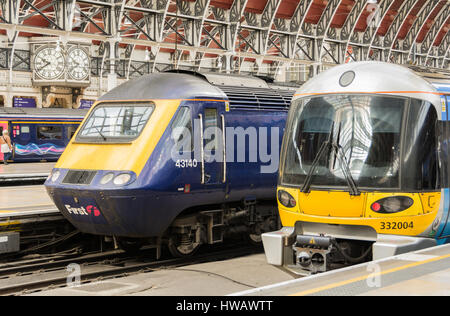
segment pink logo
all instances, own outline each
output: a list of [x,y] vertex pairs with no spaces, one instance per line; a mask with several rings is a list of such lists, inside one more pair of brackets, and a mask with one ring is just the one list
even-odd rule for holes
[[100,216],[100,212],[97,207],[90,205],[86,207],[86,211],[90,214],[92,214],[92,211],[95,217],[96,217]]

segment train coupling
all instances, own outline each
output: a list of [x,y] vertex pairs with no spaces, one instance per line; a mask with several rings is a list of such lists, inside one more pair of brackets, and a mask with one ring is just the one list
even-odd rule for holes
[[[262,234],[262,238],[267,261],[270,264],[277,266],[286,271],[294,275],[303,276],[328,271],[338,263],[352,259],[349,254],[353,255],[356,251],[356,257],[364,255],[364,260],[369,254],[367,249],[371,249],[370,246],[377,238],[377,234],[371,227],[361,227],[345,225],[332,225],[320,223],[300,222],[299,220],[294,227],[284,227],[278,231]],[[359,251],[361,247],[365,247],[363,252]]]
[[306,271],[299,271],[299,273],[303,272],[306,274],[314,274],[320,272],[324,272],[328,270],[331,262],[329,257],[333,248],[333,238],[326,236],[302,235],[297,235],[296,240],[292,247],[294,255],[294,264],[287,267],[296,270],[299,268]]
[[283,227],[281,230],[262,234],[262,238],[267,261],[270,264],[277,266],[290,273],[302,276],[327,271],[330,264],[330,255],[333,250],[334,238],[322,235],[310,235],[296,234],[294,227]]

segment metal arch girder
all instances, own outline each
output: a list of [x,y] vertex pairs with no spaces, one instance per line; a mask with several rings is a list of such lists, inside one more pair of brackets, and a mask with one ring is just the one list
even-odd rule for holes
[[[80,8],[76,6],[75,9],[80,15],[80,23],[82,32],[86,32],[86,30],[89,24],[90,23],[104,35],[111,35],[111,33],[107,31],[110,27],[109,27],[112,22],[109,21],[112,13],[110,12],[112,11],[111,7],[101,6],[93,6],[90,8],[90,12],[86,13]],[[99,14],[103,15],[102,16],[104,28],[98,25],[93,19],[94,15],[95,16]]]
[[[371,20],[370,23],[368,22],[365,32],[361,38],[363,42],[358,42],[361,44],[368,45],[367,53],[366,58],[367,60],[369,57],[370,51],[374,44],[377,38],[377,33],[381,25],[381,23],[385,18],[389,10],[392,6],[396,0],[382,0],[382,2],[378,5],[378,9],[374,13],[374,17],[379,19],[377,20]],[[374,27],[370,24],[373,22],[376,23]]]
[[210,4],[210,0],[196,0],[195,5],[195,16],[199,16],[202,18],[199,20],[195,20],[194,22],[195,26],[194,39],[194,46],[199,47],[202,37],[204,26],[205,21],[207,17],[208,11]]
[[171,0],[158,0],[156,4],[157,4],[157,9],[159,10],[163,10],[162,14],[157,16],[158,23],[160,27],[157,30],[158,33],[156,37],[158,42],[162,42],[164,34],[163,33],[165,25],[164,21],[166,20],[169,11],[170,1]]
[[[155,19],[156,19],[154,27],[154,36],[157,42],[162,42],[163,38],[163,32],[165,25],[164,21],[165,21],[167,16],[170,4],[170,0],[157,0],[156,2],[151,0],[141,0],[141,6],[145,8],[151,8],[161,12],[161,13],[156,15]],[[160,46],[156,46],[154,53],[152,50],[150,53],[153,57],[154,62],[152,71],[155,71],[156,65],[156,61],[160,50]],[[127,69],[127,77],[131,73],[132,63],[131,57],[132,53],[136,45],[134,44],[129,44],[128,46],[132,45],[130,54],[130,58]],[[140,34],[139,32],[136,36],[138,37]]]
[[62,10],[64,11],[63,19],[65,19],[64,24],[64,29],[67,31],[71,31],[73,28],[73,22],[75,17],[76,5],[77,5],[76,0],[69,0],[63,2]]
[[[441,42],[437,50],[438,54],[438,59],[442,58],[442,62],[440,67],[443,68],[445,64],[446,59],[450,52],[450,30],[448,30],[447,33]],[[428,60],[430,56],[428,54],[426,59]]]
[[325,42],[327,38],[330,27],[338,8],[343,0],[330,0],[327,5],[321,16],[317,25],[316,32],[317,41],[320,43],[319,48],[318,55],[317,57],[319,62],[322,58],[322,54],[324,47]]
[[342,1],[343,0],[330,0],[323,11],[319,20],[316,27],[316,36],[319,37],[326,37],[328,31],[330,27],[332,21],[338,8]]
[[405,38],[403,42],[403,50],[408,52],[408,54],[411,54],[415,43],[420,32],[429,18],[432,13],[436,8],[439,4],[441,0],[428,0],[424,5],[418,15],[414,21]]
[[[49,24],[58,29],[63,30],[63,28],[59,25],[58,25],[57,21],[54,21],[47,16],[47,14],[43,13],[41,9],[36,7],[33,2],[31,2],[28,0],[23,0],[24,2],[24,6],[29,6],[36,12],[46,20]],[[44,6],[45,9],[42,10],[44,10],[52,6],[55,8],[57,1],[52,1],[52,2]],[[56,18],[56,11],[58,11],[54,9],[55,15]],[[19,20],[19,23],[24,22]]]
[[[363,1],[356,1],[341,30],[340,35],[340,40],[347,40],[345,47],[342,47],[341,58],[340,62],[342,63],[348,51],[348,48],[355,32],[356,26],[363,13],[364,13],[367,6],[367,3]],[[351,58],[355,60],[353,54],[349,53]]]
[[450,30],[448,30],[446,35],[443,39],[439,46],[438,51],[439,56],[446,57],[449,51],[450,45]]
[[420,46],[420,50],[421,54],[429,55],[438,36],[444,26],[445,26],[449,16],[450,16],[450,3],[447,2],[437,16],[434,21],[432,26],[426,35]]
[[349,41],[350,40],[358,22],[361,16],[365,11],[367,4],[365,1],[355,1],[355,3],[351,11],[347,17],[342,28],[341,27],[340,35],[340,39]]
[[[128,14],[128,11],[131,11],[131,7],[135,6],[139,2],[144,9],[148,7],[147,1],[131,0],[127,1],[116,2],[116,7],[108,14],[113,14],[113,17],[110,17],[110,24],[109,29],[113,38],[110,46],[114,45],[113,57],[110,53],[110,58],[116,59],[119,57],[118,44],[122,33],[135,29],[136,31],[133,37],[137,38],[143,33],[148,40],[155,40],[150,35],[148,31],[144,30],[144,28],[149,26],[148,22],[148,14],[144,13],[144,17],[138,21],[134,21]],[[129,76],[131,64],[131,56],[135,45],[127,44],[125,51],[125,57],[128,58],[128,65],[124,71],[127,78]],[[115,66],[110,68],[110,72],[114,72],[117,73],[117,67],[116,60],[109,64]],[[131,25],[133,25],[124,29],[122,28],[128,20]],[[103,63],[108,60],[105,56],[102,60]]]
[[1,11],[0,18],[0,22],[5,23],[11,23],[8,20],[7,13],[8,7],[6,2],[8,1],[6,0],[0,0],[0,5]]
[[387,32],[384,37],[383,46],[389,48],[388,54],[385,54],[385,61],[389,61],[397,38],[401,28],[407,18],[415,6],[420,0],[405,0],[399,10],[393,21],[389,27]]
[[264,43],[264,45],[262,53],[264,55],[266,54],[269,47],[269,41],[272,28],[275,18],[277,12],[282,1],[283,0],[268,0],[265,7],[261,17],[261,27],[263,28],[267,28],[267,31],[262,33],[262,39]]
[[[241,26],[241,27],[238,31],[238,37],[242,39],[246,45],[247,50],[251,49],[259,55],[261,56],[260,59],[263,59],[267,52],[270,44],[270,36],[275,17],[282,0],[269,0],[266,5],[259,19],[258,19],[256,13],[244,12],[245,18],[250,27]],[[241,33],[242,29],[246,29],[249,33],[248,37],[244,37]],[[280,50],[278,46],[277,45],[277,49]]]
[[295,58],[296,50],[297,52],[297,47],[299,42],[299,38],[303,28],[307,14],[313,3],[313,0],[300,0],[300,1],[294,12],[290,25],[290,31],[295,33],[295,37],[290,40],[291,45],[290,50],[291,58]]
[[19,18],[20,4],[21,0],[2,0],[2,13],[6,13],[2,19],[3,22],[11,24],[19,24]]
[[[216,26],[209,32],[207,33],[208,37],[202,40],[200,44],[200,46],[209,47],[210,43],[214,41],[213,40],[219,31],[220,26]],[[207,52],[196,52],[195,61],[194,65],[195,64],[197,68],[197,71],[200,71],[202,66],[201,64],[201,60],[203,60],[206,53]],[[220,36],[223,37],[223,35]]]
[[[447,49],[444,55],[444,57],[442,61],[441,68],[447,68],[446,65],[449,64],[450,58],[450,40],[448,40],[446,46],[447,44]],[[449,37],[448,35],[447,37]]]
[[[33,6],[27,4],[29,3],[25,2],[24,4],[24,7],[21,9],[26,12],[24,16],[23,14],[18,20],[19,23],[23,23],[26,20],[36,15],[41,13],[42,15],[42,11],[47,9],[51,7],[56,5],[57,3],[56,1],[52,1],[39,8],[39,10],[35,10],[34,4],[36,3],[32,2]],[[54,10],[55,12],[58,10]],[[70,0],[72,1],[74,0]]]
[[[450,45],[450,30],[448,30],[446,34],[443,38],[439,46],[433,46],[430,50],[430,51],[427,55],[423,60],[423,65],[428,66],[433,60],[435,63],[435,67],[438,67],[437,63],[440,58],[444,61],[448,52],[448,48]],[[433,51],[437,54],[432,55]]]
[[233,51],[235,51],[235,49],[236,43],[238,39],[238,35],[240,31],[240,23],[245,11],[245,8],[248,2],[248,0],[234,0],[232,5],[230,9],[229,19],[230,25],[230,37],[229,41],[231,41],[226,45],[229,47],[233,47]]

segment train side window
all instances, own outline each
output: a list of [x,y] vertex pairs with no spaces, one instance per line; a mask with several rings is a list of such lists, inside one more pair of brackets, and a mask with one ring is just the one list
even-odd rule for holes
[[62,139],[63,131],[61,126],[39,126],[37,130],[37,138],[40,140],[58,140]]
[[405,171],[403,174],[404,181],[403,185],[405,190],[436,190],[441,188],[438,149],[438,142],[439,128],[437,112],[432,104],[421,100],[411,99],[410,112],[407,126],[404,150],[404,163],[403,168]]
[[172,137],[175,143],[180,144],[183,151],[193,151],[193,142],[192,123],[191,108],[184,106],[179,108],[179,110],[172,124]]
[[29,134],[30,132],[30,127],[28,126],[21,126],[20,131],[21,134]]
[[72,138],[74,135],[77,129],[77,126],[68,126],[67,129],[67,136],[68,140],[72,139]]
[[[204,129],[204,133],[206,138],[207,138],[206,134],[208,129],[216,129],[218,128],[218,124],[217,109],[215,108],[205,108]],[[211,151],[215,151],[218,147],[219,146],[218,142],[217,133],[210,131],[210,136],[209,141],[206,147],[210,149]]]

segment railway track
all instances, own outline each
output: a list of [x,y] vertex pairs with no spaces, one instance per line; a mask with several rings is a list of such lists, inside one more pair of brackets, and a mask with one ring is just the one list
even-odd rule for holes
[[67,286],[71,276],[68,267],[76,264],[80,269],[79,279],[80,285],[109,278],[119,277],[135,273],[151,272],[156,270],[180,267],[188,265],[221,260],[262,252],[262,248],[245,245],[227,245],[211,251],[206,251],[196,256],[185,258],[172,258],[161,260],[154,260],[154,251],[147,249],[134,256],[128,254],[120,250],[101,253],[95,253],[78,256],[73,255],[31,260],[4,264],[0,264],[0,295],[23,295],[48,289]]

